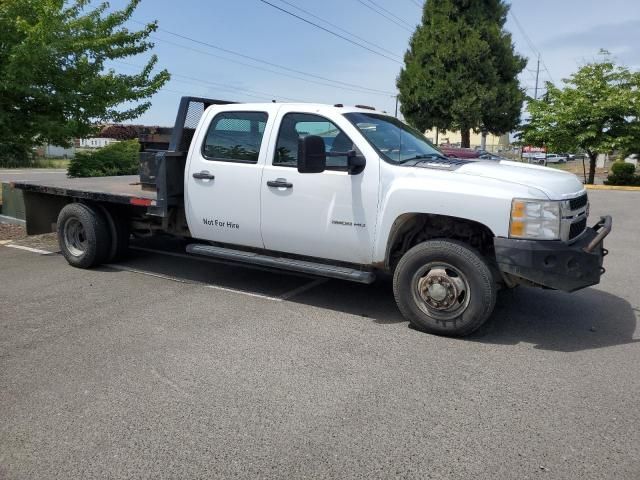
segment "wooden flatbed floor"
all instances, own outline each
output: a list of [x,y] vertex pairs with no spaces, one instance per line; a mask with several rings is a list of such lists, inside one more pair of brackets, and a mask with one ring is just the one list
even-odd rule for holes
[[115,203],[136,204],[135,199],[142,200],[151,200],[154,205],[157,198],[156,191],[148,191],[142,189],[137,175],[125,176],[51,179],[38,181],[11,182],[15,187],[24,191],[28,191],[54,195],[103,201]]

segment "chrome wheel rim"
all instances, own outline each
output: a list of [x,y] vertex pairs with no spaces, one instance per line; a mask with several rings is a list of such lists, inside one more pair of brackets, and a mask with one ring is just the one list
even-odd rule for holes
[[81,256],[86,252],[88,244],[85,230],[81,222],[76,218],[68,218],[65,223],[63,230],[64,233],[63,237],[66,249],[72,255],[77,257]]
[[444,321],[451,320],[462,314],[469,305],[470,297],[470,290],[469,283],[465,275],[457,268],[447,263],[441,262],[434,262],[423,265],[414,275],[412,281],[412,293],[415,302],[424,313],[433,318]]

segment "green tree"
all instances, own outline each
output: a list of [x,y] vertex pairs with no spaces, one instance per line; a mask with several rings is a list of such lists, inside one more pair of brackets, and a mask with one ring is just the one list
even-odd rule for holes
[[564,88],[558,88],[547,82],[547,92],[541,100],[529,100],[528,108],[531,118],[523,128],[522,137],[526,144],[545,145],[553,151],[574,151],[579,149],[585,151],[589,158],[588,184],[594,183],[597,154],[616,150],[629,151],[640,144],[640,72],[631,72],[628,68],[616,65],[605,51],[603,60],[587,64],[582,67],[568,79],[563,80]]
[[[90,0],[1,0],[0,6],[0,159],[11,157],[25,160],[35,145],[49,143],[68,146],[73,137],[84,137],[95,131],[97,122],[120,122],[138,117],[150,107],[148,99],[168,81],[169,75],[166,70],[152,74],[157,58],[152,56],[140,73],[131,75],[120,74],[104,67],[106,62],[146,52],[154,45],[146,40],[157,27],[155,22],[147,25],[138,31],[132,31],[122,26],[130,17],[141,0],[131,0],[123,10],[110,11],[106,2],[90,9]],[[125,101],[128,107],[119,108]]]
[[409,48],[405,55],[405,64],[397,80],[402,113],[411,124],[422,131],[435,127],[445,130],[456,129],[462,131],[462,147],[469,147],[470,130],[484,129],[496,135],[507,133],[518,125],[525,93],[520,88],[517,76],[526,67],[526,59],[515,54],[511,36],[504,28],[509,6],[500,0],[427,0],[424,7],[422,21],[411,38]]

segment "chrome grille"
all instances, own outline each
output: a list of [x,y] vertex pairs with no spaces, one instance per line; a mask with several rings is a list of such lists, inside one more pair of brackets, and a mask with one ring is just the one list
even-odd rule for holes
[[569,239],[573,239],[579,235],[585,230],[587,222],[587,218],[583,216],[583,218],[575,222],[570,225],[569,235]]
[[574,198],[569,201],[570,210],[577,210],[587,205],[588,201],[588,198],[586,192],[585,194],[579,197]]

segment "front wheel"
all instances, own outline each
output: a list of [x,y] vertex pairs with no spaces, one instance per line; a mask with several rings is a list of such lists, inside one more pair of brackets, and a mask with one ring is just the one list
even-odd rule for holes
[[393,285],[395,299],[401,312],[415,328],[430,333],[451,336],[462,336],[470,334],[481,326],[489,317],[494,309],[497,288],[489,266],[484,258],[475,250],[461,242],[443,239],[426,241],[415,246],[405,253],[395,269]]

